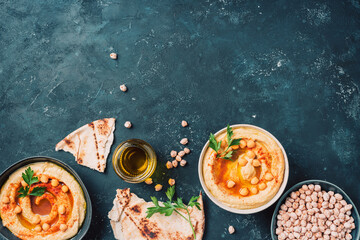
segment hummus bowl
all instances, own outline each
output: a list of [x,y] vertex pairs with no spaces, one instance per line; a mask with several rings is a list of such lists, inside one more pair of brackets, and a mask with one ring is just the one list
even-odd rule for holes
[[[48,239],[57,238],[78,240],[84,237],[90,226],[92,214],[91,200],[85,186],[75,171],[65,163],[53,158],[41,156],[37,156],[24,159],[12,165],[0,175],[1,197],[1,209],[0,234],[10,240],[21,239],[14,234],[23,234],[20,238],[29,239]],[[29,188],[24,181],[19,181],[26,178],[22,174],[30,166],[33,171],[34,177],[38,177],[39,181],[35,184],[31,184],[29,193],[33,193],[35,187],[47,189],[42,194],[24,197],[17,195],[17,192],[23,183],[24,189]],[[14,233],[8,229],[16,229]],[[12,208],[16,206],[15,210]]]
[[306,180],[296,184],[283,194],[276,206],[273,214],[270,229],[271,227],[271,234],[272,240],[278,240],[278,237],[276,233],[277,223],[277,218],[281,205],[285,203],[286,199],[291,196],[291,193],[299,190],[304,185],[320,185],[321,190],[328,192],[328,191],[332,191],[336,194],[341,194],[343,198],[347,203],[352,205],[351,213],[351,217],[353,217],[355,225],[355,229],[351,230],[351,235],[353,240],[360,240],[360,217],[357,209],[355,204],[350,198],[341,188],[336,185],[326,181],[322,180]]
[[[276,202],[283,192],[286,186],[289,175],[289,165],[286,153],[280,142],[275,137],[265,130],[256,126],[247,124],[237,124],[222,129],[214,134],[211,144],[209,140],[204,146],[200,155],[198,167],[198,172],[201,185],[208,197],[217,205],[227,211],[240,214],[250,214],[262,211]],[[217,153],[214,149],[214,140],[218,144]]]

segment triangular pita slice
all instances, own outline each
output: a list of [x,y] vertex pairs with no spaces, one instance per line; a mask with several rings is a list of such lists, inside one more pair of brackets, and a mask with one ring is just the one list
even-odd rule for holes
[[[151,202],[147,202],[136,195],[130,192],[130,188],[124,189],[117,189],[117,193],[113,202],[114,206],[108,215],[116,239],[121,240],[146,240],[150,239],[163,240],[175,239],[177,240],[194,239],[191,228],[188,222],[175,212],[171,216],[167,216],[157,213],[156,213],[150,218],[146,218],[146,211],[148,207],[152,207],[155,205]],[[196,240],[201,240],[204,232],[205,218],[203,207],[202,193],[200,193],[199,201],[201,210],[199,210],[195,207],[189,208],[192,223],[194,227],[196,235]],[[158,203],[162,206],[162,201]],[[184,214],[187,212],[180,211]]]
[[113,133],[115,129],[115,118],[106,118],[99,120],[95,121],[83,126],[71,133],[61,141],[57,144],[55,150],[63,150],[72,153],[75,157],[77,163],[90,168],[96,170],[103,173],[106,167],[106,162],[114,137]]

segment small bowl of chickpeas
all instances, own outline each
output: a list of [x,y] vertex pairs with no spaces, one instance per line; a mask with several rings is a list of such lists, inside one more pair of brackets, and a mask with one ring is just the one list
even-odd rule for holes
[[306,180],[295,185],[288,190],[280,199],[272,216],[271,229],[272,240],[299,239],[314,239],[331,240],[340,239],[349,240],[353,239],[360,240],[360,232],[359,225],[360,217],[355,205],[348,195],[339,187],[329,182],[321,180]]

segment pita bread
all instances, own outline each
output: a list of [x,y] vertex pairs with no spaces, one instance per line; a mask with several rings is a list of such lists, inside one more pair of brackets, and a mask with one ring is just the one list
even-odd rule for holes
[[[146,218],[146,211],[148,207],[152,207],[155,205],[151,202],[147,202],[131,192],[129,188],[124,189],[117,189],[117,193],[113,202],[114,206],[108,215],[116,239],[121,240],[189,240],[193,240],[193,234],[189,223],[183,219],[180,215],[175,212],[170,216],[166,216],[158,213],[156,213],[150,218]],[[195,207],[189,209],[191,220],[195,230],[196,236],[196,240],[201,240],[203,236],[205,220],[202,197],[201,192],[198,200],[201,210],[199,210]]]
[[106,166],[106,162],[114,137],[113,133],[115,129],[115,118],[106,118],[104,119],[98,120],[83,126],[71,133],[56,145],[55,151],[63,150],[72,153],[75,157],[78,164],[91,168],[100,172],[104,172]]

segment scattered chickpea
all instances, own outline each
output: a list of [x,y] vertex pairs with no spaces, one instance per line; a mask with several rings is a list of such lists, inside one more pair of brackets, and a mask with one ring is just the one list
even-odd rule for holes
[[18,214],[22,212],[22,210],[20,206],[16,206],[14,211],[15,211],[16,214]]
[[227,187],[229,188],[233,188],[235,186],[235,182],[231,180],[230,179],[227,183]]
[[124,127],[129,129],[130,128],[132,127],[132,123],[130,121],[126,121],[124,124]]
[[157,184],[155,187],[155,191],[161,191],[163,186],[161,184]]
[[61,214],[61,215],[66,213],[66,209],[64,205],[60,205],[58,208],[58,213]]
[[249,194],[249,192],[248,188],[244,187],[246,188],[242,188],[240,191],[240,195],[245,196]]
[[258,187],[259,187],[259,190],[263,190],[267,187],[266,183],[260,183]]
[[184,138],[183,139],[182,138],[180,142],[183,146],[184,145],[188,144],[188,138]]
[[256,144],[253,140],[249,140],[247,143],[247,147],[249,148],[253,148],[257,145]]
[[273,175],[272,174],[268,172],[269,173],[266,173],[264,177],[265,179],[265,180],[269,181],[273,180]]
[[117,54],[115,53],[111,53],[110,56],[110,58],[116,60],[117,58]]
[[178,154],[175,159],[176,159],[176,161],[180,162],[182,159]]
[[246,159],[242,158],[239,160],[239,164],[242,166],[245,166],[248,162]]
[[50,226],[48,223],[44,223],[42,226],[42,229],[45,231],[49,230]]
[[254,185],[258,184],[259,180],[257,177],[253,177],[251,180],[251,184]]
[[183,157],[185,155],[185,151],[180,151],[178,154],[178,156]]
[[66,231],[68,227],[67,226],[66,224],[61,224],[60,226],[60,230],[64,232]]
[[166,166],[167,169],[171,169],[173,166],[171,162],[169,161],[167,161]]
[[251,150],[247,152],[246,155],[248,158],[253,159],[255,158],[256,154],[252,151]]
[[56,179],[52,179],[51,181],[51,185],[54,187],[58,186],[59,185],[59,181]]
[[255,167],[259,167],[261,164],[259,160],[256,159],[252,161],[252,165]]
[[173,150],[170,152],[170,156],[174,158],[177,156],[177,151]]
[[21,184],[24,188],[25,187],[29,185],[23,180],[21,180]]
[[258,191],[257,187],[252,187],[251,189],[250,187],[250,192],[253,194],[257,194],[258,192]]
[[177,160],[173,160],[172,163],[172,165],[175,169],[178,165],[178,161]]
[[35,231],[40,232],[42,229],[40,225],[37,225],[34,229]]
[[5,196],[4,196],[2,200],[2,201],[4,204],[8,204],[10,201],[9,197]]
[[146,184],[151,185],[153,182],[152,178],[147,178],[145,181]]
[[188,125],[187,121],[183,120],[181,124],[182,126],[183,127],[189,126]]
[[127,86],[125,84],[121,84],[123,85],[120,85],[120,89],[122,92],[126,92],[127,90]]
[[184,152],[187,154],[189,154],[191,152],[189,148],[184,148]]
[[170,178],[168,181],[169,185],[171,186],[175,185],[175,179]]
[[46,175],[42,175],[40,179],[41,182],[43,183],[47,183],[49,179]]
[[233,226],[229,226],[228,230],[229,234],[233,234],[235,232],[235,228]]
[[65,185],[63,186],[61,187],[63,188],[61,188],[64,193],[68,192],[69,190],[69,188]]
[[180,161],[180,166],[184,167],[186,165],[187,161],[183,159]]
[[244,148],[248,145],[247,144],[245,140],[240,140],[240,148]]

